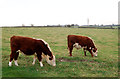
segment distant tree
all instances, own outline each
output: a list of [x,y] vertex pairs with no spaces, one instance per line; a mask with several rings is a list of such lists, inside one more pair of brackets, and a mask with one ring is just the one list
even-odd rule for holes
[[103,24],[100,25],[103,26]]
[[71,27],[71,25],[67,25],[67,27]]
[[96,26],[98,25],[94,24],[95,27],[98,27]]
[[113,27],[115,24],[112,24]]
[[71,24],[71,26],[75,26],[75,24]]
[[22,23],[22,27],[25,27],[24,23],[23,25]]
[[31,24],[31,28],[32,27],[35,25]]

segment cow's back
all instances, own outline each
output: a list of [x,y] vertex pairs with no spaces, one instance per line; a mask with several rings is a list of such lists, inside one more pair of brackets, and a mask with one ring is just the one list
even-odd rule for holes
[[93,42],[91,38],[85,36],[73,35],[68,35],[68,44],[69,42],[75,44],[73,43],[78,43],[82,46],[89,46],[93,45]]
[[31,38],[19,36],[13,36],[12,38],[11,36],[10,42],[11,40],[11,44],[18,46],[18,45],[21,46],[22,45],[23,46],[27,45],[28,46],[34,45],[35,40],[34,40]]
[[27,37],[17,36],[13,36],[13,38],[12,36],[10,40],[11,42],[11,49],[13,50],[17,50],[15,51],[19,50],[23,52],[24,54],[29,55],[33,55],[31,54],[35,53],[36,49],[36,44],[37,40]]
[[75,43],[81,41],[82,42],[83,41],[87,41],[85,40],[90,39],[84,36],[72,35],[68,35],[68,39],[70,42],[74,42]]

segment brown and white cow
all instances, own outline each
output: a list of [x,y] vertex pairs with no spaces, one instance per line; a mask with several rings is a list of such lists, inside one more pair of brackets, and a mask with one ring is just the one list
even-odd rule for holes
[[85,36],[73,35],[68,35],[67,39],[68,41],[68,48],[70,56],[72,56],[72,52],[73,48],[74,47],[78,49],[83,48],[84,52],[85,57],[86,55],[86,50],[89,51],[93,58],[93,54],[95,56],[97,56],[97,49],[94,44],[94,43],[91,38]]
[[39,62],[41,67],[43,67],[42,60],[43,56],[41,55],[44,54],[44,56],[46,59],[47,63],[53,66],[56,66],[55,57],[52,53],[52,52],[48,44],[48,43],[41,39],[36,39],[27,37],[19,36],[12,36],[10,40],[11,48],[11,52],[10,57],[9,66],[12,66],[12,62],[13,58],[15,61],[15,65],[18,66],[17,59],[19,55],[19,52],[21,52],[25,54],[26,55],[35,55],[32,65],[33,64],[34,66],[36,58],[38,58]]

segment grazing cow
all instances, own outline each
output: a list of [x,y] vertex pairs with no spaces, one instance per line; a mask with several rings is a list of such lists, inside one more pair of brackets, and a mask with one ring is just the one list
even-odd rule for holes
[[43,67],[42,60],[43,56],[42,56],[43,54],[46,59],[47,63],[53,66],[56,66],[55,60],[55,56],[53,55],[51,50],[48,44],[48,42],[47,44],[44,40],[40,39],[36,39],[27,37],[17,36],[12,36],[10,40],[11,48],[11,52],[10,57],[9,66],[12,66],[12,62],[13,58],[15,61],[15,65],[18,66],[17,60],[19,53],[20,52],[24,53],[26,55],[35,55],[34,60],[33,58],[33,63],[32,63],[34,66],[36,58],[38,58],[39,62],[41,67]]
[[94,44],[94,43],[91,38],[85,36],[73,35],[68,35],[67,40],[68,38],[68,48],[70,56],[72,56],[72,51],[74,46],[77,50],[78,49],[83,48],[84,52],[85,57],[86,55],[86,50],[89,51],[93,58],[93,54],[95,56],[97,56],[97,49]]

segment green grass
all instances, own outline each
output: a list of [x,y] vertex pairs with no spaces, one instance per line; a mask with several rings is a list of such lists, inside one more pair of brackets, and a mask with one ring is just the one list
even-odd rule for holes
[[[115,29],[98,29],[78,28],[47,28],[49,27],[43,28],[37,28],[31,27],[33,28],[2,28],[2,76],[5,77],[117,77],[118,75],[118,31]],[[31,37],[43,39],[47,42],[48,42],[53,52],[56,57],[56,62],[57,66],[55,67],[53,67],[47,64],[45,61],[43,62],[44,66],[42,69],[40,66],[38,60],[37,60],[35,65],[34,66],[32,65],[33,57],[34,56],[25,56],[21,54],[19,55],[18,62],[19,66],[17,68],[14,64],[14,62],[11,64],[13,64],[12,67],[10,67],[8,66],[10,51],[11,53],[10,44],[10,37],[12,36],[15,35]],[[88,36],[92,38],[95,42],[96,45],[98,49],[98,56],[92,58],[89,52],[87,52],[87,56],[85,57],[82,49],[78,50],[74,49],[73,52],[73,57],[69,57],[68,55],[69,55],[67,48],[67,35],[71,35],[69,34],[81,35]],[[63,58],[70,61],[67,62],[62,62],[58,60],[61,58]]]

